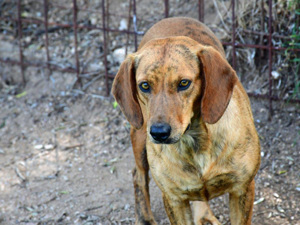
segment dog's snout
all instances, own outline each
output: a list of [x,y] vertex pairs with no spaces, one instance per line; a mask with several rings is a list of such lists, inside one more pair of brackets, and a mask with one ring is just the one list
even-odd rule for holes
[[171,128],[169,124],[163,123],[155,123],[157,124],[153,124],[150,128],[150,133],[154,140],[160,143],[162,143],[166,141],[169,137],[171,133]]

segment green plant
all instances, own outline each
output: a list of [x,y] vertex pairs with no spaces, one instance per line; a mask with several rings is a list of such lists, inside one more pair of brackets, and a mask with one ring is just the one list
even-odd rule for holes
[[285,52],[286,57],[287,57],[292,64],[294,68],[294,77],[295,85],[293,93],[293,97],[299,98],[300,92],[300,82],[299,78],[300,66],[300,56],[299,51],[293,51],[296,49],[300,49],[300,0],[290,0],[288,6],[289,10],[294,11],[295,18],[295,22],[292,30],[292,34],[290,35],[291,41],[288,42],[288,46],[286,51]]

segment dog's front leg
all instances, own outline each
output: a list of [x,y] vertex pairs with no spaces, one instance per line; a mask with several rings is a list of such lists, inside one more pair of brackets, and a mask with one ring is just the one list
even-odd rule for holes
[[209,206],[208,202],[206,201],[196,201],[194,202],[193,202],[194,220],[195,224],[197,225],[201,225],[206,223],[207,222],[208,222],[213,225],[221,225],[221,224],[214,215],[212,211]]
[[136,130],[132,128],[131,131],[131,139],[135,158],[136,166],[133,171],[133,178],[135,197],[135,212],[136,220],[135,225],[155,225],[157,224],[154,219],[151,209],[150,205],[149,182],[149,167],[147,159],[146,146],[145,148],[146,140],[146,133],[144,129]]
[[163,199],[164,205],[171,224],[174,225],[191,225],[195,224],[193,223],[192,212],[190,206],[189,201],[177,201],[171,200],[166,196],[164,194]]
[[241,195],[237,195],[233,193],[230,194],[230,216],[231,224],[234,225],[251,225],[251,220],[252,216],[253,206],[255,191],[255,184],[254,180],[252,180],[247,188],[246,192],[245,193]]

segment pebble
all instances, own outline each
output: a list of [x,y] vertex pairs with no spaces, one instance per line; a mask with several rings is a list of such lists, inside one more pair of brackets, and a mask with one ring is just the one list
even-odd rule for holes
[[45,150],[50,150],[54,149],[54,145],[50,144],[47,144],[44,146]]
[[277,198],[279,198],[279,195],[277,193],[273,193],[273,196]]
[[128,29],[127,20],[126,19],[122,19],[120,22],[119,30],[127,30]]
[[113,55],[114,59],[120,64],[124,61],[126,54],[125,56],[126,50],[125,48],[119,48],[115,50],[114,49]]
[[254,202],[254,205],[261,203],[265,200],[262,196],[261,198],[260,198]]
[[279,78],[280,76],[280,74],[276,71],[272,71],[271,74],[272,76],[275,80]]
[[280,213],[284,213],[285,212],[283,208],[281,206],[277,205],[276,209],[277,207],[277,209]]
[[124,207],[124,210],[128,211],[130,209],[130,205],[128,204],[127,203]]
[[35,149],[39,150],[43,149],[44,146],[41,144],[37,144],[39,145],[35,145],[34,148]]

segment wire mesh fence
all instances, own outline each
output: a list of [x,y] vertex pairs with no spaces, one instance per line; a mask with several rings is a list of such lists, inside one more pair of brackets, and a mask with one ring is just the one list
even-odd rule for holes
[[[123,57],[128,53],[136,50],[140,39],[147,29],[156,22],[165,17],[186,16],[197,19],[207,24],[221,40],[225,49],[229,61],[240,77],[250,96],[268,99],[270,113],[272,113],[272,100],[283,100],[298,103],[300,102],[299,91],[299,44],[295,43],[295,37],[299,37],[299,15],[292,11],[300,7],[298,2],[293,4],[288,1],[263,0],[251,1],[236,0],[218,1],[211,1],[165,0],[161,1],[131,0],[105,0],[97,1],[75,0],[62,1],[34,0],[19,0],[9,1],[1,0],[0,5],[0,27],[1,39],[5,40],[0,48],[0,65],[17,65],[20,69],[21,84],[26,85],[26,68],[31,66],[45,69],[50,77],[53,71],[57,71],[73,73],[79,85],[83,85],[83,79],[88,74],[102,74],[105,78],[105,87],[107,96],[110,90],[109,82],[114,76]],[[12,51],[6,51],[5,43],[10,43]]]

